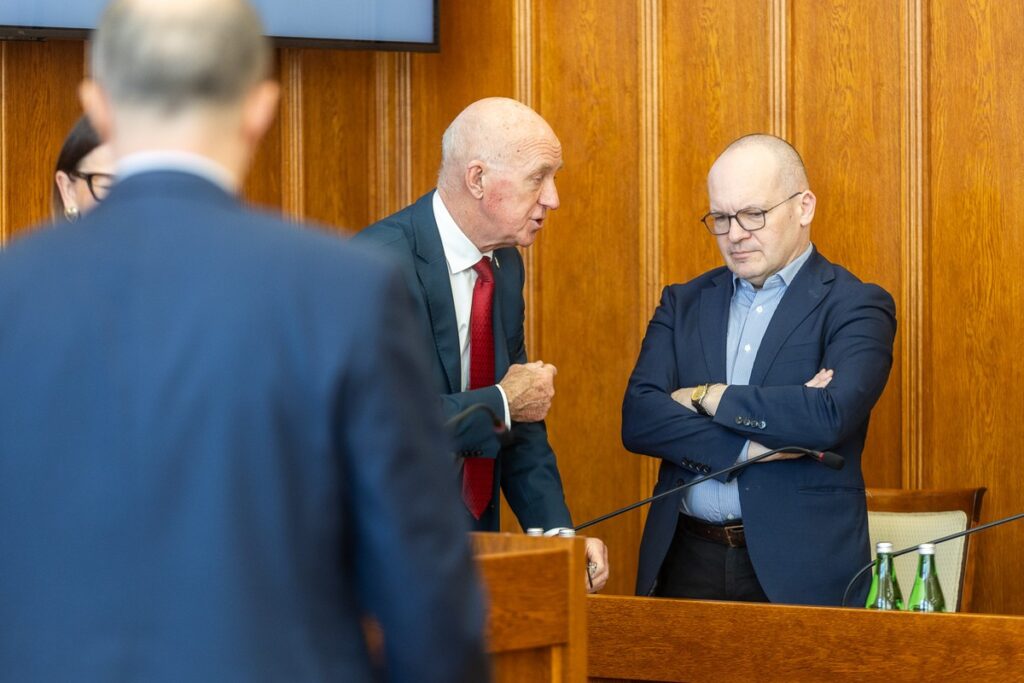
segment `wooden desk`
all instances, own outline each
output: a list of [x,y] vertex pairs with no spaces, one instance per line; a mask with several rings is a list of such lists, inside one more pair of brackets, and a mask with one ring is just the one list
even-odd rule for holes
[[591,681],[842,681],[1024,681],[1024,618],[973,614],[921,614],[778,605],[672,600],[611,596],[589,596],[588,600],[588,674]]
[[494,666],[495,683],[543,682],[580,683],[586,680],[586,596],[585,587],[586,563],[583,538],[539,538],[516,534],[477,533],[472,535],[477,563],[488,594],[488,644]]

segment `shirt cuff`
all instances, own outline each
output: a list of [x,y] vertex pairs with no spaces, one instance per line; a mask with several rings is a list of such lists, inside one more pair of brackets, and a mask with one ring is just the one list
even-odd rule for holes
[[747,440],[741,448],[737,462],[746,462],[749,458],[749,447],[752,441]]
[[554,527],[556,528],[549,529],[544,532],[544,536],[549,537],[553,536],[557,536],[561,530],[566,529],[571,529],[571,527]]
[[508,403],[507,397],[502,387],[498,384],[494,385],[498,390],[501,396],[503,404],[504,410],[504,419],[505,425],[507,429],[511,429],[510,411]]

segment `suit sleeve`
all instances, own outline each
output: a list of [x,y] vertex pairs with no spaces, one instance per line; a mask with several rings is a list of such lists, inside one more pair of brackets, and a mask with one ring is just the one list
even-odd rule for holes
[[822,450],[834,447],[863,426],[884,388],[892,365],[892,349],[896,330],[895,305],[890,295],[878,286],[858,284],[857,291],[846,298],[850,302],[836,313],[837,322],[830,325],[822,360],[823,367],[834,370],[834,378],[825,389],[811,389],[802,385],[768,386],[731,385],[724,393],[713,422],[770,447],[796,445]]
[[338,560],[353,563],[364,608],[376,617],[384,632],[388,681],[455,681],[488,680],[482,637],[484,617],[481,594],[472,561],[465,523],[451,476],[450,458],[435,401],[431,399],[423,351],[414,344],[413,315],[408,292],[397,276],[367,294],[370,325],[356,336],[355,351],[347,361],[336,391],[336,439],[344,473],[345,518],[352,521],[348,556]]
[[734,464],[747,438],[703,416],[698,415],[675,401],[670,394],[681,386],[676,362],[677,354],[702,354],[701,348],[676,349],[676,339],[683,336],[676,331],[678,296],[673,287],[666,287],[646,333],[636,365],[629,380],[622,408],[622,436],[624,447],[633,452],[665,459],[699,476]]

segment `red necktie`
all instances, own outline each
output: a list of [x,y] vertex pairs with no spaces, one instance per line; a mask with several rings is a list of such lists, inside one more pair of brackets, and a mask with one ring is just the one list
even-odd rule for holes
[[[484,257],[473,267],[478,276],[473,292],[469,331],[470,339],[470,373],[468,389],[476,389],[495,385],[494,341],[493,332],[493,307],[494,281],[490,258]],[[464,502],[475,519],[479,519],[491,500],[493,489],[494,458],[466,458],[464,463],[462,493]]]

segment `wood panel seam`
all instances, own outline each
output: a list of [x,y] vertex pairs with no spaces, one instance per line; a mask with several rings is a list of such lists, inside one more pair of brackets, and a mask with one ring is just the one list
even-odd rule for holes
[[8,103],[15,98],[7,97],[7,75],[9,55],[6,42],[0,42],[0,250],[6,245],[11,231],[8,192],[8,129],[7,111]]
[[[661,264],[661,246],[662,238],[660,185],[661,175],[660,143],[661,71],[661,0],[643,0],[640,9],[639,63],[640,67],[640,205],[638,233],[640,262],[639,266],[640,304],[635,348],[639,348],[650,316],[658,302],[659,288],[662,281]],[[641,497],[649,495],[656,483],[660,461],[655,458],[646,458],[640,475]],[[637,517],[642,527],[646,520],[646,512]]]
[[923,358],[923,263],[925,208],[925,130],[923,59],[923,37],[924,9],[921,0],[905,0],[901,13],[903,17],[903,96],[901,141],[904,146],[901,163],[902,195],[901,204],[904,228],[901,232],[903,269],[899,303],[902,311],[902,333],[901,412],[902,484],[904,488],[920,488],[923,484],[922,452],[923,424],[922,404]]
[[302,81],[303,77],[302,62],[302,52],[295,49],[284,49],[281,54],[283,62],[284,93],[282,129],[282,177],[283,181],[282,196],[282,212],[291,220],[301,220],[304,215],[304,177]]
[[[514,43],[515,85],[514,98],[536,110],[534,79],[534,21],[533,0],[516,0],[514,11]],[[533,358],[541,357],[543,352],[540,341],[540,295],[539,278],[541,247],[541,241],[537,240],[532,247],[519,249],[524,262],[525,274],[524,288],[525,316],[524,324],[525,334],[525,343]]]
[[789,7],[788,0],[770,0],[770,8],[770,53],[769,57],[770,71],[771,133],[788,141],[789,129],[788,109]]

